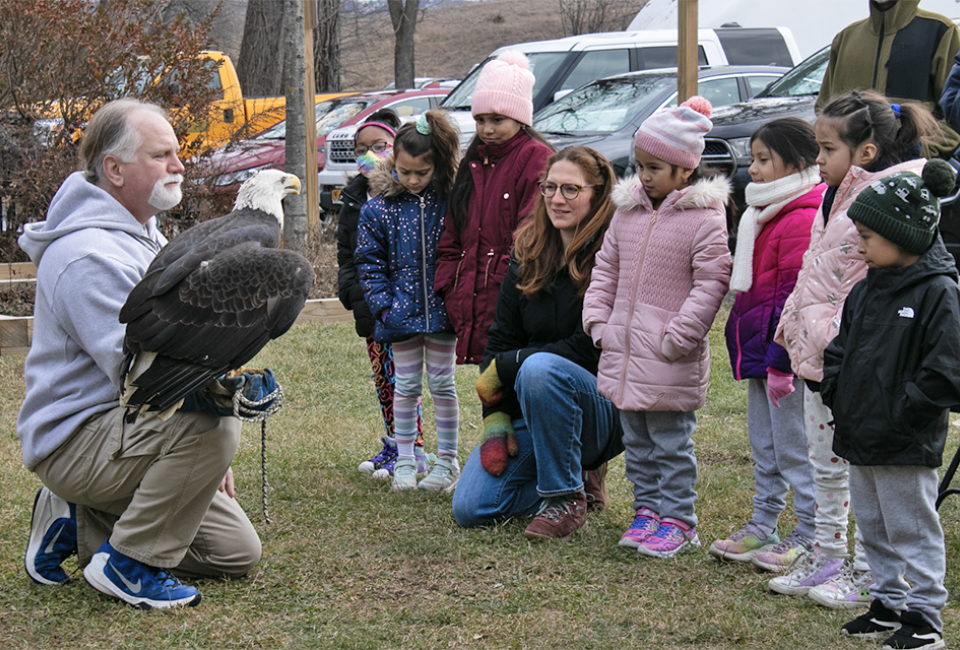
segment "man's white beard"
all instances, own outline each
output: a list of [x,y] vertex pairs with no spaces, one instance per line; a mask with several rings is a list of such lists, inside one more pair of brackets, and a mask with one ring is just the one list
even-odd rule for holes
[[[183,180],[182,174],[174,174],[157,181],[154,186],[149,199],[149,204],[153,207],[160,211],[168,210],[178,205],[182,198],[181,184]],[[164,185],[174,181],[178,183],[173,189],[169,189]]]

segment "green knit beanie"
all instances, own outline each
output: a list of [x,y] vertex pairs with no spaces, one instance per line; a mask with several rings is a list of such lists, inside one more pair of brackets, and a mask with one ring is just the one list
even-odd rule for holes
[[939,197],[946,196],[952,190],[957,174],[946,161],[937,159],[926,162],[922,177],[912,172],[897,172],[874,182],[860,193],[848,211],[849,217],[912,254],[922,254],[931,246],[935,238],[940,215]]

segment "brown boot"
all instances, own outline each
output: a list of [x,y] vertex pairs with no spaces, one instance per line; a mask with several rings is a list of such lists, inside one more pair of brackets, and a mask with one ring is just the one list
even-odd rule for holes
[[586,494],[587,508],[590,511],[599,511],[604,509],[608,506],[609,500],[609,495],[605,485],[605,476],[607,472],[607,462],[595,469],[583,472],[584,490]]
[[554,497],[544,500],[541,508],[533,520],[527,527],[524,533],[527,538],[534,540],[544,540],[563,539],[568,537],[576,530],[584,526],[586,522],[586,496],[580,492]]

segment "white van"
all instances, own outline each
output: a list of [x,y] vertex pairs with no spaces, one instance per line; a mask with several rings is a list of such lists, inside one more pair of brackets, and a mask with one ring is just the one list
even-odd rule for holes
[[[483,65],[508,50],[518,50],[527,55],[536,80],[533,90],[534,112],[582,85],[609,76],[638,70],[677,67],[677,29],[661,29],[588,34],[552,40],[516,44],[497,49],[482,63],[474,68],[443,102],[441,107],[451,110],[461,130],[461,143],[469,142],[476,131],[470,112],[472,94]],[[793,67],[802,59],[790,30],[785,28],[725,28],[698,30],[698,66],[763,64]]]

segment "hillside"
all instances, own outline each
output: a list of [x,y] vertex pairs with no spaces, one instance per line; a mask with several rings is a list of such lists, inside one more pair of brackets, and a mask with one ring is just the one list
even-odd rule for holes
[[[496,48],[514,43],[563,37],[557,0],[495,0],[457,5],[443,5],[426,9],[423,20],[417,27],[416,42],[416,76],[423,76],[460,78]],[[379,88],[393,80],[394,37],[388,13],[383,11],[364,15],[355,13],[343,15],[342,36],[343,89]]]

